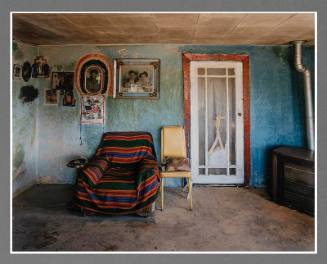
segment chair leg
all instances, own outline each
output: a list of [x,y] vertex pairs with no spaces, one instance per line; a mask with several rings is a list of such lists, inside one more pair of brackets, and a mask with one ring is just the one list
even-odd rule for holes
[[163,210],[164,206],[164,178],[161,178],[161,182],[160,186],[161,192],[161,211]]
[[190,205],[190,209],[191,211],[193,207],[192,200],[192,186],[191,179],[189,178],[187,178],[188,191],[189,191],[187,199],[189,199]]

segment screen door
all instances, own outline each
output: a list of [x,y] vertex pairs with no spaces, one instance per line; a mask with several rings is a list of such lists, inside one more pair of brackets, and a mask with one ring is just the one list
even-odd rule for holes
[[242,62],[212,61],[202,61],[200,62],[191,62],[191,155],[192,175],[194,183],[213,184],[240,184],[244,183],[244,157],[243,146],[244,142],[243,135],[243,98],[242,75]]

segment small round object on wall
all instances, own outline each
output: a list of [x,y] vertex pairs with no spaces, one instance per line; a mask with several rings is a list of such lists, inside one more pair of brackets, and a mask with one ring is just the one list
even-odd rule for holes
[[112,68],[110,59],[103,54],[99,53],[88,54],[81,57],[75,67],[74,82],[76,88],[80,95],[112,95]]
[[32,72],[32,68],[31,64],[27,61],[23,63],[22,70],[22,77],[25,82],[29,81],[29,80],[31,77]]

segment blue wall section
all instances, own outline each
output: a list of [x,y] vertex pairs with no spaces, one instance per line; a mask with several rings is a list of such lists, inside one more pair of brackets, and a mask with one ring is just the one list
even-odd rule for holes
[[[159,158],[159,139],[160,127],[166,125],[183,125],[183,95],[181,75],[181,62],[177,46],[135,46],[93,47],[75,47],[41,48],[40,53],[48,58],[53,70],[73,71],[75,64],[81,56],[89,52],[101,52],[111,58],[115,58],[123,56],[133,58],[159,58],[161,63],[160,82],[160,100],[149,100],[117,99],[107,98],[106,109],[105,131],[149,131],[153,135],[156,149]],[[102,125],[83,125],[82,132],[83,145],[79,145],[79,100],[75,108],[64,107],[61,102],[59,106],[48,106],[43,104],[43,97],[40,102],[39,120],[40,124],[40,148],[39,152],[40,166],[39,174],[42,182],[74,182],[74,170],[64,167],[68,160],[80,154],[89,157],[94,153],[102,134]],[[49,80],[40,80],[40,89],[48,88],[50,84]],[[179,184],[179,180],[171,180],[170,185]]]
[[[13,79],[12,96],[12,123],[13,127],[12,134],[12,165],[13,193],[14,193],[33,183],[37,177],[37,131],[37,116],[38,98],[32,102],[22,104],[24,103],[19,99],[20,93],[20,87],[27,85],[32,85],[38,89],[38,79],[31,79],[27,82],[25,82],[21,79]],[[31,62],[37,53],[37,49],[36,47],[19,43],[14,43],[13,48],[13,64],[23,64],[26,59]]]
[[[161,126],[174,124],[183,125],[183,90],[181,52],[249,54],[250,58],[251,151],[251,185],[256,187],[265,185],[265,169],[268,150],[278,145],[303,146],[304,142],[303,125],[303,89],[301,75],[295,72],[293,65],[293,49],[288,46],[216,46],[208,45],[204,46],[196,45],[120,45],[118,46],[86,46],[40,47],[39,54],[47,57],[53,71],[73,71],[75,64],[82,55],[92,52],[101,52],[112,58],[157,58],[161,61],[160,84],[160,100],[149,100],[117,99],[107,98],[106,107],[105,131],[143,130],[151,132],[154,137],[157,154],[160,154],[159,135]],[[99,142],[102,132],[102,125],[84,125],[82,131],[84,145],[79,145],[79,100],[75,108],[63,107],[62,102],[57,106],[48,106],[43,104],[43,96],[39,101],[38,123],[39,139],[39,170],[38,175],[43,182],[73,183],[74,179],[74,170],[65,167],[68,160],[79,155],[91,156]],[[304,61],[313,71],[314,63],[314,48],[307,47],[304,51]],[[39,79],[40,89],[43,95],[43,89],[50,87],[50,79]],[[179,180],[167,182],[174,186],[179,184]]]

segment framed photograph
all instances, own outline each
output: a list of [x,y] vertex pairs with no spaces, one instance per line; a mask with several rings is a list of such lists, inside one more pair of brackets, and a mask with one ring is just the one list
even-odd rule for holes
[[48,78],[50,74],[50,68],[48,64],[46,59],[42,56],[37,56],[34,60],[34,62],[32,66],[32,77],[35,78]]
[[160,63],[160,59],[117,59],[114,61],[115,75],[115,92],[114,97],[119,98],[132,98],[155,99],[159,99],[159,83]]
[[76,103],[76,99],[75,99],[73,90],[66,90],[63,99],[63,106],[65,106],[74,107]]
[[59,92],[58,90],[50,89],[45,89],[44,92],[44,104],[47,105],[58,105],[59,101]]
[[22,66],[18,64],[14,64],[13,67],[13,79],[22,79]]
[[51,84],[51,88],[56,90],[60,90],[60,93],[64,95],[66,91],[72,91],[74,88],[73,83],[74,85],[74,73],[72,72],[52,72]]
[[103,124],[104,120],[104,111],[105,113],[104,104],[104,96],[102,95],[91,96],[86,95],[81,97],[81,123],[84,124]]
[[75,67],[74,80],[74,84],[77,91],[80,95],[112,95],[112,70],[111,61],[108,57],[103,54],[97,53],[91,53],[83,56],[78,62]]
[[85,89],[88,94],[96,94],[101,93],[104,87],[104,69],[98,65],[91,65],[86,67],[84,77],[84,85]]

